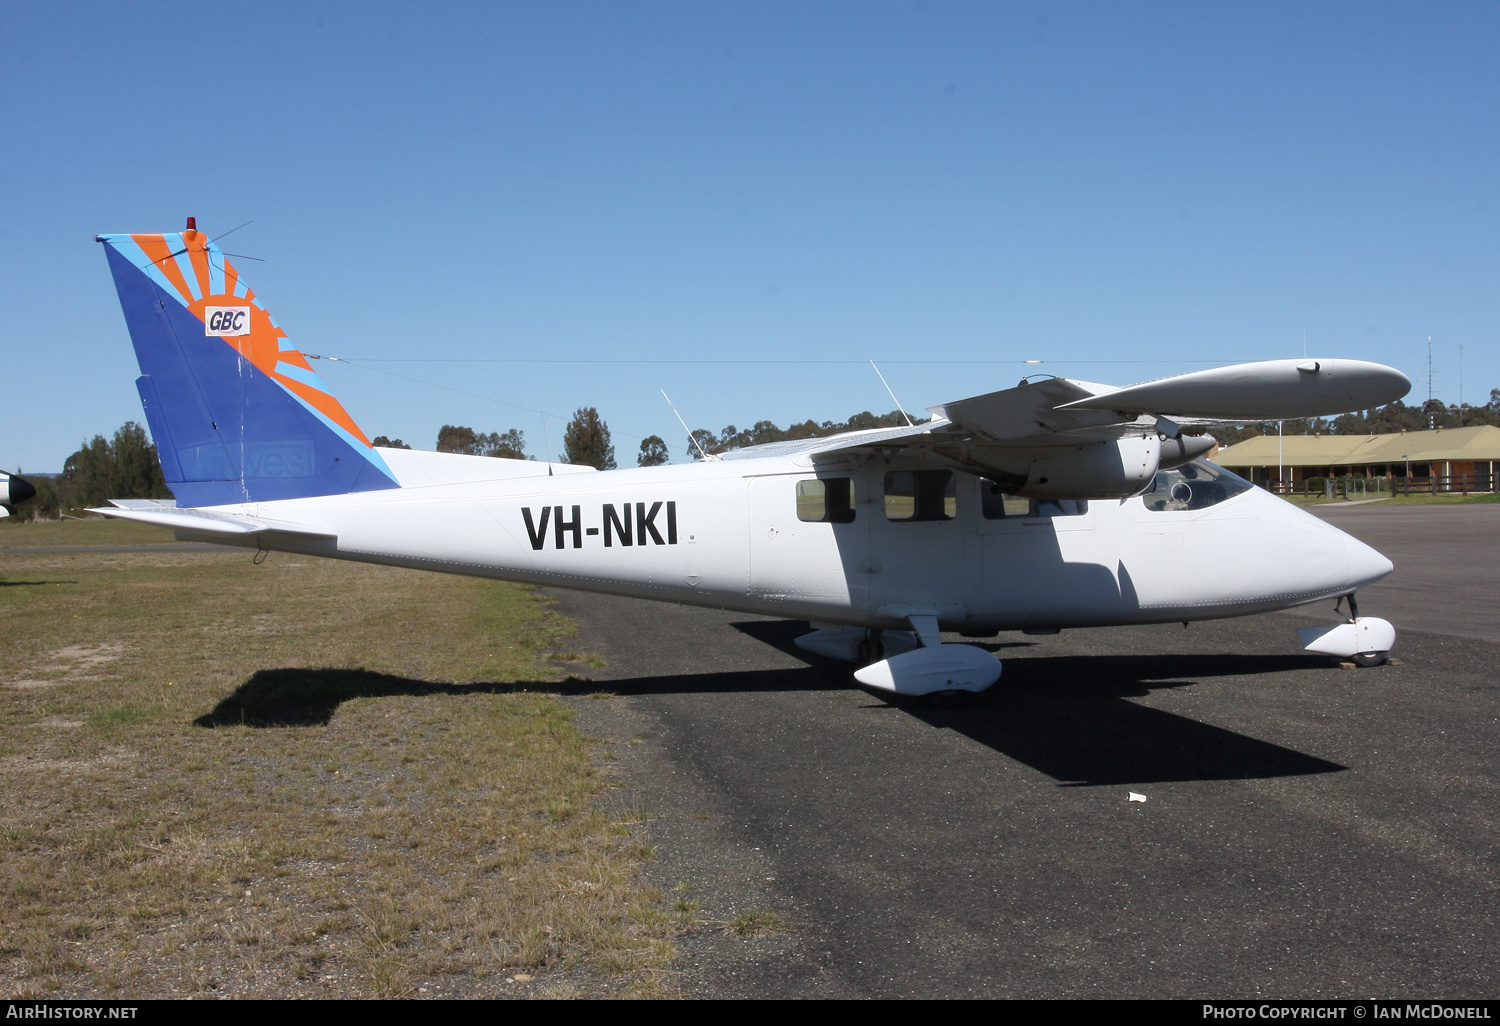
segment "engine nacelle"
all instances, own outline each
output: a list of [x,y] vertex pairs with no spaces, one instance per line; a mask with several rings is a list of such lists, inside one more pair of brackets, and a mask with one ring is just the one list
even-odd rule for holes
[[1090,499],[1127,498],[1143,492],[1152,484],[1160,464],[1162,449],[1161,438],[1153,431],[1144,435],[1082,445],[1055,455],[1032,460],[1025,483],[1016,494],[1036,499]]
[[0,507],[14,506],[31,498],[36,494],[35,488],[26,480],[17,476],[0,472]]

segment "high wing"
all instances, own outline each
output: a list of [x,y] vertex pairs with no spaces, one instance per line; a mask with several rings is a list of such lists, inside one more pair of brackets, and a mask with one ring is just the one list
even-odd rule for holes
[[1149,484],[1158,469],[1169,469],[1209,452],[1216,442],[1200,430],[1206,424],[1323,416],[1383,405],[1405,395],[1412,385],[1403,373],[1382,365],[1357,360],[1283,360],[1242,364],[1185,374],[1121,388],[1057,377],[930,408],[935,417],[924,424],[754,447],[725,454],[725,459],[788,454],[821,464],[844,459],[912,457],[966,470],[994,479],[1016,493],[1041,498],[1098,498],[1132,496]]

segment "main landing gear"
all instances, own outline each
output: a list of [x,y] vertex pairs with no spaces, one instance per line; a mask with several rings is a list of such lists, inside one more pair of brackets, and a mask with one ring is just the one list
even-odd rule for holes
[[931,705],[948,708],[993,685],[1001,673],[1000,661],[987,651],[967,644],[942,644],[936,615],[920,614],[906,617],[913,629],[909,631],[850,627],[819,630],[797,638],[795,643],[805,650],[855,664],[855,679],[871,688],[924,699]]

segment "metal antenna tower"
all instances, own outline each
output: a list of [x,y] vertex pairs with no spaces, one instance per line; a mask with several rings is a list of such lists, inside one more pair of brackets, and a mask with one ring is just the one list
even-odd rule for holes
[[1435,414],[1430,407],[1433,400],[1433,379],[1432,356],[1432,339],[1430,335],[1427,342],[1428,354],[1428,397],[1427,401],[1429,422],[1429,430],[1435,429]]

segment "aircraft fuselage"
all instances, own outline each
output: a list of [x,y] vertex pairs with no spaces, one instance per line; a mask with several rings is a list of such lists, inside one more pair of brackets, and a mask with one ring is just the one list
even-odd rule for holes
[[[1204,508],[1155,508],[1143,497],[1089,501],[1081,513],[1078,506],[1003,511],[983,494],[988,481],[960,471],[925,519],[911,516],[922,499],[888,494],[903,467],[930,474],[930,464],[877,460],[816,465],[785,456],[369,492],[218,507],[233,512],[319,525],[338,537],[324,540],[267,532],[240,542],[252,546],[858,626],[903,629],[912,615],[935,615],[944,629],[986,634],[1005,629],[1045,629],[1219,618],[1277,609],[1345,594],[1390,572],[1390,561],[1363,544],[1283,500],[1252,487]],[[831,519],[813,520],[818,493],[838,494]]]

